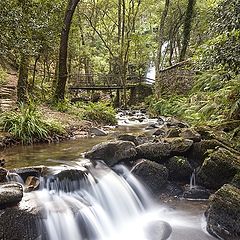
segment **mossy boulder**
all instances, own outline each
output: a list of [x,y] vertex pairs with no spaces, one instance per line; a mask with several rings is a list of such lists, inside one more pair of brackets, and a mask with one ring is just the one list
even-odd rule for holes
[[197,179],[198,183],[208,188],[212,189],[216,189],[220,188],[223,184],[231,182],[231,181],[236,173],[240,170],[240,161],[239,157],[228,150],[227,150],[223,148],[219,148],[211,153],[209,155],[204,161],[199,171],[198,170]]
[[175,137],[177,138],[166,138],[165,137],[164,142],[170,144],[171,149],[170,151],[170,155],[172,156],[176,155],[180,155],[184,154],[190,149],[193,144],[193,141],[189,139],[185,139],[180,137]]
[[171,145],[168,143],[164,143],[160,142],[158,143],[148,143],[142,144],[136,147],[137,153],[138,158],[144,158],[152,160],[157,160],[155,161],[163,162],[166,158],[170,156],[171,150]]
[[182,181],[189,182],[191,174],[193,171],[193,170],[186,158],[178,156],[174,156],[167,161],[165,165],[169,171],[169,179],[171,180],[178,181]]
[[32,212],[31,209],[26,210],[21,209],[17,207],[11,207],[13,208],[8,208],[1,210],[0,211],[0,239],[5,240],[32,240],[41,239],[41,235],[39,225],[40,223],[39,218],[40,220],[40,215],[41,214]]
[[153,194],[158,195],[161,191],[162,187],[167,183],[168,175],[168,171],[166,167],[160,164],[144,159],[142,159],[137,165],[133,167],[132,172],[132,173],[140,179],[144,184]]
[[185,129],[181,129],[181,134],[180,132],[179,136],[186,139],[194,140],[192,141],[197,142],[201,141],[201,135],[196,131],[192,128],[183,128]]
[[17,205],[22,199],[23,195],[23,188],[21,184],[15,183],[1,183],[0,186],[0,209],[2,209],[8,207]]
[[5,169],[1,167],[0,168],[0,182],[5,182],[7,179],[6,178],[8,171]]
[[206,213],[207,219],[207,229],[210,233],[219,237],[226,240],[236,240],[240,239],[240,189],[228,184],[226,184],[218,190],[215,194],[211,196],[211,200],[209,208]]
[[205,153],[210,149],[214,149],[220,146],[220,144],[217,140],[213,140],[203,140],[199,142],[194,142],[192,146],[189,150],[187,156],[188,160],[193,167],[196,168],[202,165],[202,164],[204,160]]
[[124,141],[118,140],[120,141],[114,141],[104,142],[96,145],[89,151],[85,153],[85,157],[91,160],[103,160],[108,166],[112,166],[116,164],[121,161],[134,158],[137,154],[136,148],[134,143],[129,141]]
[[231,182],[232,185],[240,189],[240,171],[238,171],[233,178]]

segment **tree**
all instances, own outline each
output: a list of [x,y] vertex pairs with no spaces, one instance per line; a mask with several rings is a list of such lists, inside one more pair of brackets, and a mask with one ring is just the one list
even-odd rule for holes
[[59,53],[58,76],[57,84],[54,97],[57,102],[60,101],[64,100],[65,94],[65,89],[68,75],[67,66],[68,43],[70,27],[71,27],[72,18],[76,8],[80,0],[69,0],[65,14],[63,27],[62,28],[61,36]]
[[160,71],[160,67],[162,52],[162,48],[164,41],[164,32],[165,22],[168,12],[169,8],[170,0],[165,0],[165,4],[164,9],[162,13],[162,14],[159,26],[158,41],[158,46],[156,59],[155,63],[156,71],[156,90],[158,96],[161,92],[161,84],[159,75]]
[[186,54],[188,45],[189,45],[190,36],[192,24],[193,18],[194,7],[196,3],[196,0],[188,0],[188,2],[186,14],[184,22],[183,36],[182,45],[180,56],[179,60],[182,61],[185,59]]

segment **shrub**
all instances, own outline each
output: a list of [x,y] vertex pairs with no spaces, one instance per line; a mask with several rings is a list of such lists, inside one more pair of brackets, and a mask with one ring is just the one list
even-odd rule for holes
[[39,141],[47,140],[51,135],[56,134],[62,134],[64,131],[61,125],[55,122],[43,120],[42,115],[38,112],[33,104],[27,105],[21,104],[18,110],[16,110],[4,113],[0,118],[0,125],[3,131],[7,131],[12,134],[14,138],[24,143],[28,144]]
[[116,119],[115,117],[116,113],[114,109],[110,106],[107,105],[107,103],[98,102],[100,103],[90,103],[85,105],[81,105],[81,106],[83,109],[82,117],[86,120],[94,121],[101,124],[116,124]]
[[2,67],[0,65],[0,85],[4,84],[5,82],[6,84],[6,75],[7,77],[6,73]]

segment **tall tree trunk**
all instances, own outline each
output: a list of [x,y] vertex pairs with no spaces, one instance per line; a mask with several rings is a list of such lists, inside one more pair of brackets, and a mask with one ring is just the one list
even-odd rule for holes
[[185,60],[187,49],[187,48],[189,44],[191,30],[193,17],[194,8],[196,1],[197,0],[188,0],[188,4],[185,18],[184,25],[183,33],[182,46],[180,55],[180,59],[178,60],[182,61]]
[[21,59],[19,71],[19,75],[17,87],[17,102],[20,103],[27,103],[28,101],[28,79],[29,61],[29,56],[22,54]]
[[56,102],[63,100],[64,100],[65,94],[65,90],[67,79],[67,74],[68,76],[67,69],[67,61],[68,45],[69,33],[71,25],[72,18],[77,5],[78,4],[80,0],[69,0],[67,8],[65,14],[64,23],[61,34],[60,48],[59,53],[59,66],[58,79],[54,97]]
[[165,0],[165,4],[164,9],[162,13],[162,14],[159,27],[158,47],[157,54],[155,62],[156,76],[156,87],[155,92],[156,90],[156,96],[159,98],[161,94],[161,90],[162,86],[160,79],[160,67],[162,56],[162,48],[164,41],[164,31],[165,23],[169,8],[170,2],[170,0]]
[[36,72],[37,68],[37,64],[40,58],[40,55],[38,55],[35,59],[33,73],[32,81],[31,90],[32,91],[34,87],[35,83]]

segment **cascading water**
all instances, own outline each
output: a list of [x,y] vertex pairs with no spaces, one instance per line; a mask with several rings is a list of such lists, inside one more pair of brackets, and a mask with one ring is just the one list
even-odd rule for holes
[[[106,167],[103,163],[99,162],[96,166],[88,166],[81,179],[72,181],[61,180],[50,177],[41,181],[42,189],[34,193],[36,201],[43,206],[42,235],[42,239],[47,240],[122,240],[135,239],[142,240],[153,239],[147,237],[147,229],[149,222],[158,221],[157,215],[150,213],[154,205],[141,185],[131,174],[125,167],[119,166],[113,171]],[[169,237],[170,232],[165,234]],[[162,240],[167,238],[158,238]],[[119,176],[116,172],[120,173]]]

